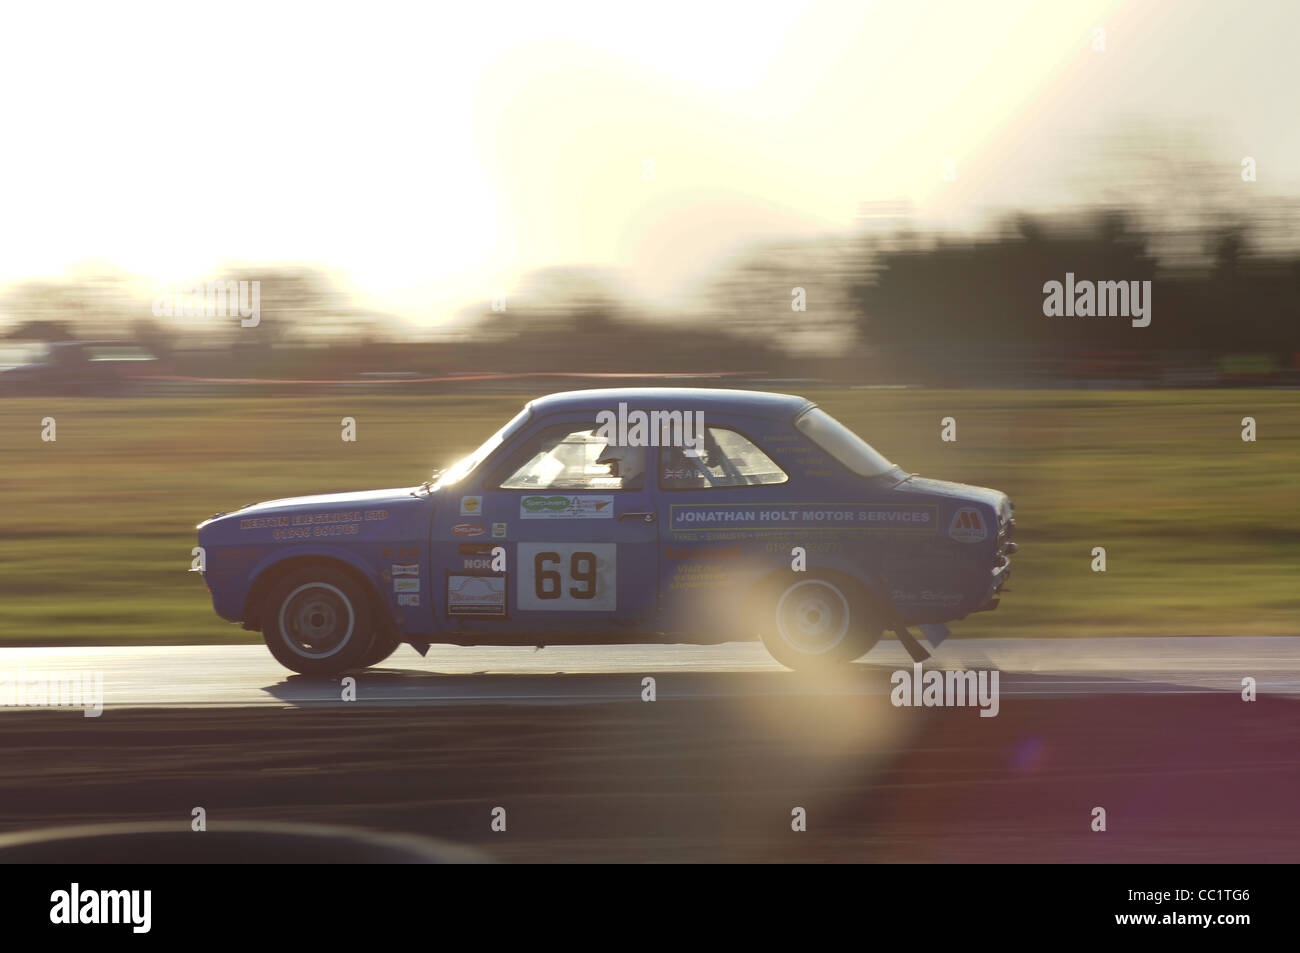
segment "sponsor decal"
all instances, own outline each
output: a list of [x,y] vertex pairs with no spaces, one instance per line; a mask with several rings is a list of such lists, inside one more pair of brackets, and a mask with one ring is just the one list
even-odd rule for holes
[[272,538],[276,540],[307,539],[314,537],[346,535],[356,535],[359,531],[359,524],[347,523],[349,524],[321,525],[312,527],[304,526],[296,526],[272,530]]
[[487,531],[482,525],[470,523],[461,523],[452,527],[453,534],[464,537],[471,537],[484,535]]
[[948,530],[948,534],[951,539],[964,543],[975,543],[983,541],[987,538],[987,531],[983,518],[977,509],[970,507],[963,507],[955,513]]
[[539,496],[535,495],[522,497],[520,503],[520,515],[522,519],[589,518],[612,518],[614,497],[610,495],[561,495]]
[[662,470],[662,478],[666,481],[697,480],[702,481],[706,478],[702,472],[686,468],[677,468],[669,467]]
[[476,516],[481,513],[482,505],[482,496],[466,496],[461,498],[460,505],[460,515],[467,516]]
[[383,557],[393,559],[413,559],[418,557],[418,549],[384,549],[382,552]]
[[420,581],[417,579],[403,577],[393,578],[394,591],[398,593],[403,593],[418,592],[420,587]]
[[303,539],[326,536],[355,535],[359,533],[359,524],[364,520],[381,520],[389,518],[386,510],[363,511],[359,510],[287,515],[240,519],[240,530],[272,528],[274,540]]
[[491,534],[493,538],[504,539],[507,535],[507,524],[504,522],[492,522]]
[[719,564],[703,562],[681,563],[674,567],[673,575],[669,579],[668,587],[670,591],[687,590],[706,588],[719,588],[729,583],[732,577],[726,570],[725,564]]
[[399,606],[405,606],[418,607],[420,604],[420,598],[418,594],[410,593],[404,593],[397,596],[397,602]]
[[504,618],[506,614],[506,575],[486,576],[449,573],[447,577],[447,612],[448,616],[473,617],[493,617]]
[[458,545],[458,551],[461,556],[490,556],[493,545],[486,543],[463,543]]
[[412,564],[391,564],[390,571],[392,576],[419,576],[420,567],[417,562]]
[[284,527],[289,525],[300,526],[326,524],[359,522],[364,518],[361,510],[309,514],[296,514],[291,517],[282,516],[241,520],[241,529],[262,528],[266,526]]
[[485,570],[491,570],[492,559],[489,555],[485,557],[480,557],[466,558],[462,560],[462,569]]
[[246,530],[273,527],[283,527],[289,525],[289,517],[285,516],[280,516],[276,517],[256,518],[240,519],[240,530]]
[[938,530],[938,506],[931,504],[849,504],[820,503],[816,504],[786,504],[768,507],[745,504],[671,504],[670,509],[670,530],[674,533],[705,529],[764,529],[775,528],[805,530],[858,530],[932,534]]

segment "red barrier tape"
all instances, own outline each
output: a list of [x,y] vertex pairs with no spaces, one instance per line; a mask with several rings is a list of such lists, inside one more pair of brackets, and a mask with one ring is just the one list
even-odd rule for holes
[[322,380],[234,378],[213,378],[170,375],[125,375],[134,380],[145,380],[204,383],[259,384],[391,384],[520,379],[547,377],[580,378],[587,379],[669,378],[688,379],[751,375],[760,372],[750,371],[733,372],[681,373],[619,373],[539,372],[529,373],[462,375],[441,377]]

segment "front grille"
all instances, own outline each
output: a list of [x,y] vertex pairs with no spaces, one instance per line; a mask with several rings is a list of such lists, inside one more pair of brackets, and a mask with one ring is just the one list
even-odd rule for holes
[[1010,575],[1010,557],[1016,552],[1018,547],[1012,539],[1014,534],[1015,522],[1014,518],[1003,516],[1000,521],[995,563],[992,573],[994,577],[993,591],[995,594],[1004,588]]

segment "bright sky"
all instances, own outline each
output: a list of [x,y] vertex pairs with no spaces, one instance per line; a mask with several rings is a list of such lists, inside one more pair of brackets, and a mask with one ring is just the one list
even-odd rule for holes
[[[1300,2],[1249,0],[975,2],[915,0],[813,3],[597,2],[548,3],[36,3],[7,6],[0,36],[0,108],[7,134],[0,155],[0,282],[56,274],[87,260],[102,260],[160,282],[216,275],[222,261],[315,263],[337,269],[365,303],[432,322],[546,264],[588,264],[622,269],[634,291],[666,298],[750,241],[850,229],[860,201],[910,198],[923,216],[955,224],[986,207],[1059,201],[1066,168],[1090,137],[1133,118],[1190,124],[1203,131],[1231,177],[1244,154],[1258,158],[1260,187],[1300,195],[1300,128],[1292,96],[1300,86]],[[1106,52],[1090,49],[1095,27],[1106,29]],[[955,161],[955,182],[939,175],[948,158]]]

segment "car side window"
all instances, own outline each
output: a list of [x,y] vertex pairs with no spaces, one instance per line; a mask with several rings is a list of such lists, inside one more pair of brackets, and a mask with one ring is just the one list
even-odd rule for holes
[[705,489],[758,485],[773,485],[787,482],[789,476],[754,443],[738,431],[721,427],[707,427],[702,447],[697,457],[689,455],[684,447],[665,448],[661,451],[659,485],[664,490]]
[[526,446],[510,460],[505,469],[508,474],[498,485],[500,489],[603,490],[640,490],[645,484],[646,448],[610,445],[606,438],[597,435],[595,424],[567,423],[544,428],[527,441]]

